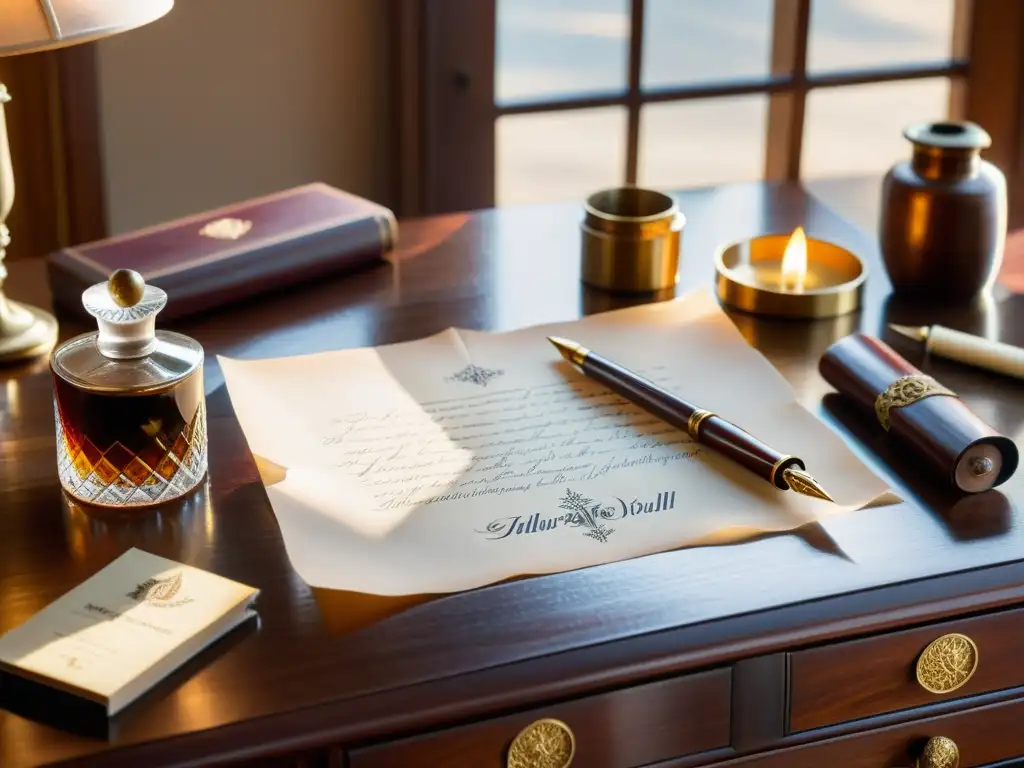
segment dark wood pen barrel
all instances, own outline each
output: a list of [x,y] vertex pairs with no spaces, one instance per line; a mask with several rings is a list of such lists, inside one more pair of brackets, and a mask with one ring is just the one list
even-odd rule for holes
[[789,488],[782,475],[784,469],[794,466],[805,470],[804,463],[800,459],[779,453],[731,423],[717,416],[711,416],[700,424],[698,440],[703,444],[718,451],[782,489]]
[[693,405],[664,390],[651,382],[599,355],[591,353],[584,359],[582,368],[588,376],[653,415],[673,426],[687,432],[702,444],[719,452],[781,489],[788,487],[782,477],[782,470],[790,466],[805,468],[800,459],[779,453],[736,426],[717,415],[711,415],[701,421],[696,430],[698,435],[693,435],[690,429],[690,417],[699,410]]
[[645,411],[686,432],[689,419],[696,407],[674,396],[666,396],[667,393],[655,384],[605,358],[591,352],[584,360],[582,367],[587,375],[641,408]]

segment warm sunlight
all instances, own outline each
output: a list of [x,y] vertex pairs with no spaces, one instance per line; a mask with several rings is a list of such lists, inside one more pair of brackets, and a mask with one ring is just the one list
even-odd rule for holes
[[784,288],[798,292],[803,292],[807,269],[807,240],[802,227],[797,227],[786,246],[782,260],[781,271],[782,284]]

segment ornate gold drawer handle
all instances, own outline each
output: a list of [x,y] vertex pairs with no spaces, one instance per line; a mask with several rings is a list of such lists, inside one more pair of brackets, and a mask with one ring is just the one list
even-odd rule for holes
[[916,676],[919,683],[925,690],[937,694],[944,694],[957,690],[968,682],[976,670],[979,657],[978,649],[974,641],[965,635],[957,633],[940,636],[928,645],[918,658],[916,665]]
[[920,757],[917,762],[917,768],[957,768],[959,761],[959,751],[957,745],[952,739],[938,735],[929,739],[926,743]]
[[568,768],[573,759],[575,751],[575,739],[572,731],[564,722],[553,719],[541,719],[532,723],[521,731],[513,740],[509,748],[506,762],[507,768]]

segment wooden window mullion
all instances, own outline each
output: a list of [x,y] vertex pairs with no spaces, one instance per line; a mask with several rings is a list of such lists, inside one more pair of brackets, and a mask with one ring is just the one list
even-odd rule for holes
[[991,136],[993,146],[982,155],[1006,173],[1010,195],[1010,227],[1024,225],[1024,164],[1021,157],[1021,134],[1024,129],[1024,103],[1024,4],[1016,0],[984,0],[972,3],[969,39],[969,64],[964,96],[963,118],[980,124]]
[[[698,83],[679,86],[645,89],[637,96],[641,105],[763,94],[771,95],[788,94],[796,87],[791,77],[779,75],[766,78],[736,79],[723,82]],[[806,76],[803,86],[808,91],[820,87],[837,87],[945,77],[960,78],[968,74],[969,67],[964,59],[956,61],[918,65],[881,67],[857,70],[851,69]],[[629,106],[630,98],[629,91],[619,91],[545,97],[535,100],[521,100],[503,104],[497,108],[497,114],[530,114],[616,106]]]
[[417,216],[424,213],[424,174],[423,159],[424,85],[420,71],[423,63],[424,21],[426,11],[418,0],[392,0],[390,15],[393,51],[393,84],[395,100],[395,161],[393,169],[394,194],[392,204],[399,216]]
[[645,0],[631,0],[630,42],[628,56],[627,133],[625,183],[632,186],[637,183],[639,149],[640,113],[642,106],[642,63],[643,57]]
[[[951,44],[951,58],[955,61],[969,61],[971,44],[971,29],[975,0],[954,0],[954,13]],[[953,77],[951,81],[947,112],[950,119],[955,120],[964,119],[967,108],[967,94],[969,81],[967,77]]]
[[495,201],[496,160],[495,121],[498,114],[495,104],[495,72],[496,0],[417,0],[421,14],[420,65],[417,75],[420,91],[417,117],[420,122],[419,161],[420,213],[428,214],[492,207]]
[[799,180],[808,81],[806,67],[810,20],[810,0],[775,0],[773,19],[771,63],[772,77],[789,77],[792,84],[786,92],[772,94],[769,98],[765,166],[765,180]]

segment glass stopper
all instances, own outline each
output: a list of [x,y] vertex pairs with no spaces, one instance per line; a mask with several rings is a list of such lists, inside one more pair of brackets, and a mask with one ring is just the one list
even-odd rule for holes
[[85,290],[82,297],[83,305],[90,315],[96,318],[99,331],[97,347],[104,356],[115,359],[129,359],[143,357],[150,354],[156,347],[155,322],[156,316],[166,305],[167,295],[162,289],[147,284],[139,273],[132,270],[120,269],[114,272],[106,282],[94,284]]

